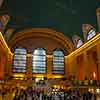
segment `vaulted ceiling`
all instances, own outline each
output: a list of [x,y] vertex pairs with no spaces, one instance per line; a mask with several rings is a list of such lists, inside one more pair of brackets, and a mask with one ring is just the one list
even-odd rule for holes
[[46,28],[50,28],[63,33],[70,38],[73,34],[77,34],[82,37],[82,24],[87,23],[93,25],[97,30],[98,32],[97,25],[96,12],[96,8],[100,6],[100,0],[4,0],[1,11],[3,9],[4,9],[4,13],[9,13],[7,14],[11,17],[9,22],[6,28],[6,30],[9,28],[14,28],[15,31],[13,32],[15,33],[23,29],[28,28],[32,28],[36,27],[40,28],[41,27]]

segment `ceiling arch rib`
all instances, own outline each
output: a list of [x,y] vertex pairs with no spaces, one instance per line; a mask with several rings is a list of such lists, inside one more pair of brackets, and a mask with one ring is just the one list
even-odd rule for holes
[[[56,49],[56,45],[59,49],[61,45],[61,47],[65,52],[66,53],[67,51],[67,54],[71,53],[74,49],[74,47],[70,39],[64,36],[65,35],[59,32],[57,32],[53,30],[46,28],[33,28],[31,29],[24,30],[15,34],[9,41],[9,46],[11,49],[15,47],[17,44],[21,44],[22,46],[22,43],[20,42],[24,41],[24,44],[29,42],[31,41],[32,43],[32,40],[34,45],[38,44],[37,45],[42,47],[42,46],[47,49],[51,47],[53,49],[54,49],[53,45],[54,45]],[[46,42],[48,43],[45,43]],[[47,45],[48,44],[50,45]]]

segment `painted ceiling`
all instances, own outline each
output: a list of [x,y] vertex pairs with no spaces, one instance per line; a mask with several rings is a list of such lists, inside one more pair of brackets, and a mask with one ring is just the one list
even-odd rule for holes
[[71,38],[73,34],[77,34],[82,37],[83,37],[82,30],[82,24],[86,24],[87,23],[93,25],[96,29],[96,31],[98,31],[97,27],[96,10],[100,5],[100,0],[5,0],[3,4],[5,6],[4,9],[7,10],[9,17],[10,15],[10,20],[8,24],[7,25],[6,30],[9,28],[14,28],[15,30],[14,34],[15,33],[24,29],[28,28],[32,28],[36,27],[41,28],[41,27],[46,28],[50,28],[63,33],[70,38]]

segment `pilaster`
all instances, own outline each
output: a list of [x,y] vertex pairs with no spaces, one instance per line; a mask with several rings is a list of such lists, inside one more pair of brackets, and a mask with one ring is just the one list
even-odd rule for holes
[[98,77],[99,82],[100,80],[100,47],[99,43],[96,47],[97,57],[97,72],[98,76],[97,74]]
[[83,58],[84,62],[83,60],[84,72],[84,80],[85,78],[89,79],[90,77],[90,70],[89,65],[90,61],[89,63],[89,58],[87,52],[84,52],[83,54]]

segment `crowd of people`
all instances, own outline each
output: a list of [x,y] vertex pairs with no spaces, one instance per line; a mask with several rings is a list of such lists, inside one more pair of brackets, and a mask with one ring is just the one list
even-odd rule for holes
[[[88,91],[86,91],[83,93],[82,94],[79,90],[75,89],[72,90],[72,89],[64,91],[60,91],[56,92],[58,91],[53,91],[50,93],[44,93],[44,91],[36,91],[32,88],[34,87],[30,87],[24,88],[17,87],[13,88],[4,88],[0,89],[0,97],[3,97],[1,98],[0,99],[1,100],[97,100],[96,97],[96,95]],[[7,99],[4,99],[5,98]]]
[[88,91],[86,91],[83,93],[79,92],[81,91],[75,90],[70,90],[66,92],[65,93],[65,99],[63,100],[97,100],[96,97],[96,95],[95,94]]

